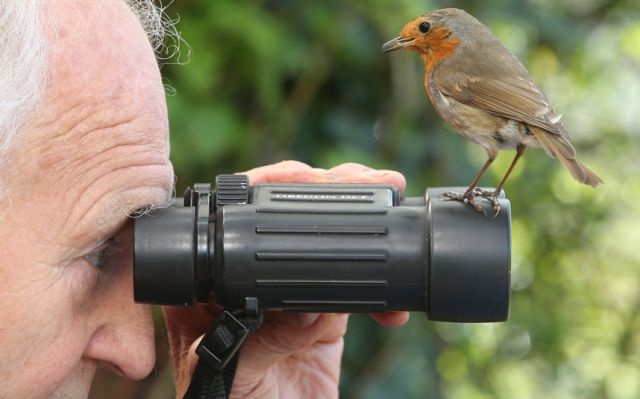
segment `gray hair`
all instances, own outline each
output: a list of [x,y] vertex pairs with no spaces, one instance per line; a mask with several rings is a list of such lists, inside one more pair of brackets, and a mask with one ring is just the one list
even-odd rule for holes
[[[38,105],[41,100],[46,77],[46,56],[42,14],[42,0],[0,0],[0,166],[8,148],[25,122],[30,112]],[[161,4],[156,5],[154,0],[125,0],[140,21],[160,61],[171,59],[178,54],[178,49],[181,39],[173,20],[167,17]]]
[[0,160],[26,118],[26,116],[39,102],[44,84],[46,60],[44,46],[45,48],[41,19],[41,0],[0,0],[0,64]]

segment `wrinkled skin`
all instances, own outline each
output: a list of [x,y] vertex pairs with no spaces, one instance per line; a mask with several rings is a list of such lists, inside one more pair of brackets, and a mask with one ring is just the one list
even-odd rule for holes
[[[30,116],[0,169],[1,192],[0,203],[0,352],[0,398],[86,398],[97,367],[105,367],[126,378],[139,379],[151,373],[155,360],[153,325],[149,307],[132,302],[131,225],[127,214],[139,208],[166,204],[171,195],[173,172],[169,159],[167,112],[162,83],[154,54],[139,23],[122,0],[48,0],[44,2],[48,60],[44,101]],[[248,340],[240,358],[234,395],[238,397],[337,397],[337,385],[346,315],[318,315],[268,314],[264,328]],[[296,162],[286,162],[249,171],[252,181],[387,182],[403,189],[404,179],[396,172],[376,172],[358,164],[346,164],[325,172]],[[215,314],[203,307],[165,310],[180,396],[189,383],[194,357],[189,348],[209,327]],[[406,313],[375,316],[384,325],[398,325],[406,321]],[[106,245],[104,261],[98,264],[86,257]]]

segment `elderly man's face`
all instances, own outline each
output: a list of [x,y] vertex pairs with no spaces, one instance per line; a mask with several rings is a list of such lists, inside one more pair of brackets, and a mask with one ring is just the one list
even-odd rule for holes
[[[44,12],[48,61],[44,103],[34,112],[9,153],[6,166],[0,172],[3,189],[0,204],[0,398],[86,397],[97,366],[105,366],[129,378],[142,378],[150,372],[154,364],[153,325],[148,308],[133,304],[132,296],[129,212],[146,205],[166,203],[174,176],[168,157],[168,136],[166,108],[161,80],[152,50],[138,21],[122,0],[47,0]],[[107,254],[102,260],[97,254]]]

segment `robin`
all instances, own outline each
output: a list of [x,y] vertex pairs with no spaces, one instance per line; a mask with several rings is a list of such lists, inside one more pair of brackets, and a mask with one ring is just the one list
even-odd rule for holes
[[[577,181],[595,187],[603,181],[576,158],[576,153],[566,130],[544,94],[536,85],[526,69],[492,33],[489,29],[464,10],[449,8],[432,11],[406,24],[399,36],[385,43],[381,49],[386,52],[402,49],[419,52],[425,66],[425,85],[428,96],[439,115],[463,136],[482,146],[487,151],[488,159],[476,177],[464,193],[449,192],[445,195],[453,200],[465,201],[478,211],[483,212],[481,207],[476,203],[476,196],[491,200],[496,215],[500,209],[498,198],[507,179],[527,147],[543,148],[550,157],[559,159]],[[476,186],[501,149],[516,149],[516,154],[506,173],[494,191],[481,190]]]

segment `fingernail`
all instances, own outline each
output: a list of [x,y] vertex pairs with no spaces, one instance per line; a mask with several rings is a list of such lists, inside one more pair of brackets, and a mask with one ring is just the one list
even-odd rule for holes
[[303,328],[306,328],[310,326],[317,321],[321,314],[317,313],[299,313],[298,316],[300,323]]

